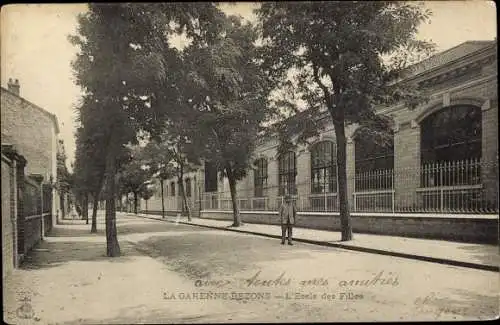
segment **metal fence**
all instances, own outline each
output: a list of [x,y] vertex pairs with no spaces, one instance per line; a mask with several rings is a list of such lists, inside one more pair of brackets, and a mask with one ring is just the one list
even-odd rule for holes
[[25,183],[23,201],[24,206],[23,207],[24,214],[26,218],[36,217],[41,216],[42,210],[42,198],[40,192],[40,187],[32,181],[25,180]]
[[24,242],[24,253],[30,251],[42,237],[42,225],[43,221],[42,212],[42,198],[40,186],[33,181],[25,177],[24,186],[24,194],[22,199],[24,218],[23,234],[21,238]]
[[[498,213],[498,196],[497,163],[483,163],[479,160],[449,162],[424,164],[416,168],[378,170],[356,174],[348,179],[348,187],[350,210],[354,212],[375,212],[396,213],[400,212],[433,213]],[[305,212],[339,212],[338,189],[331,191],[330,180],[320,183],[306,180],[296,184],[295,199],[298,210]],[[277,186],[266,186],[263,192],[264,197],[255,197],[253,189],[238,190],[238,200],[239,210],[256,211],[277,211],[283,199]],[[232,202],[230,193],[224,192],[217,193],[204,193],[201,198],[201,210],[232,210]]]

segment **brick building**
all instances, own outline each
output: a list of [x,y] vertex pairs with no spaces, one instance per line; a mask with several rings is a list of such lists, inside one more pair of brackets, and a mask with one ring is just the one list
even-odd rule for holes
[[[353,124],[346,126],[348,193],[350,208],[354,215],[363,213],[376,214],[414,213],[465,214],[498,213],[498,120],[496,41],[468,41],[410,67],[403,81],[423,86],[430,101],[412,110],[402,105],[378,108],[378,112],[393,119],[392,142],[382,145],[363,135],[363,128]],[[329,116],[317,116],[326,126],[319,137],[310,141],[310,146],[300,146],[294,151],[277,157],[278,138],[270,136],[260,139],[255,155],[255,166],[238,185],[239,204],[243,212],[243,220],[270,222],[265,212],[276,211],[285,192],[296,195],[299,211],[309,216],[303,224],[337,230],[338,220],[317,219],[321,214],[334,215],[338,211],[335,145],[335,135]],[[186,175],[185,184],[192,189],[191,201],[195,211],[201,212],[203,217],[226,218],[231,209],[230,195],[227,180],[221,181],[207,163],[200,171]],[[167,180],[164,190],[169,201],[167,210],[178,210],[177,180]],[[150,209],[154,211],[160,197],[157,193],[149,202]],[[372,226],[366,219],[358,224],[369,232]],[[386,228],[397,228],[386,224]],[[375,223],[383,224],[380,219]]]
[[[35,174],[42,175],[45,183],[54,182],[57,178],[57,157],[59,128],[57,118],[55,115],[34,104],[20,96],[20,85],[18,80],[9,79],[8,89],[1,88],[1,143],[13,145],[20,154],[24,156],[27,161],[26,170],[26,175]],[[59,204],[56,199],[57,193],[54,189],[52,207],[52,211],[58,212],[59,208]]]
[[55,116],[20,96],[20,86],[18,80],[9,79],[8,89],[1,87],[1,139],[2,149],[1,153],[2,181],[2,256],[4,268],[3,278],[21,262],[25,254],[36,245],[57,221],[57,215],[59,208],[59,196],[55,188],[51,186],[57,178],[57,136],[59,132],[57,120]]

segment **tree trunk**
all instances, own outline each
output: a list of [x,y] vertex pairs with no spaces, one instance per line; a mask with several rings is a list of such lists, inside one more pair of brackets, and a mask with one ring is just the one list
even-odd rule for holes
[[64,196],[63,194],[60,194],[60,207],[63,220],[64,218],[65,220],[66,214],[65,207]]
[[349,210],[347,191],[347,183],[346,160],[346,140],[344,123],[343,119],[339,124],[334,122],[334,126],[337,143],[337,155],[338,177],[338,186],[339,208],[340,212],[341,234],[341,241],[348,241],[352,239],[352,225]]
[[227,175],[230,188],[231,197],[232,201],[233,213],[233,222],[232,227],[238,227],[242,225],[241,219],[237,198],[236,183],[236,179],[235,179],[230,166],[226,165],[226,173]]
[[85,193],[84,196],[82,206],[82,211],[83,217],[86,221],[86,225],[87,224],[89,223],[88,210],[88,193]]
[[164,184],[164,180],[162,179],[160,179],[161,191],[161,197],[162,213],[162,218],[165,218],[165,214],[164,199],[164,187],[163,189]]
[[91,233],[97,233],[97,226],[96,224],[97,212],[99,205],[99,196],[98,194],[94,194],[93,206],[92,215]]
[[183,167],[182,164],[179,170],[179,174],[178,172],[179,179],[178,183],[181,194],[182,200],[182,207],[181,214],[185,216],[187,212],[187,215],[188,221],[192,221],[191,215],[191,211],[187,201],[187,199],[184,186],[183,176],[184,174]]
[[[116,192],[116,162],[115,157],[114,150],[110,150],[110,153],[108,153],[106,164],[106,183],[107,187],[106,200],[106,215],[105,213],[106,231],[107,255],[109,257],[115,257],[120,256],[120,248],[117,237],[116,220],[115,200]],[[110,144],[113,145],[113,142]]]
[[147,215],[148,212],[148,200],[145,200],[145,209]]
[[134,198],[134,214],[137,214],[138,212],[138,196],[137,192],[133,192]]

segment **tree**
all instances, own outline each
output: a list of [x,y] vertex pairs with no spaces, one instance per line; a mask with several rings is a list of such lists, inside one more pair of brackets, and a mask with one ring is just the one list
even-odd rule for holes
[[164,215],[163,180],[176,176],[178,180],[179,190],[182,200],[182,214],[187,214],[189,222],[192,216],[186,195],[183,181],[185,173],[187,173],[194,170],[195,166],[200,164],[199,158],[199,154],[204,148],[194,141],[192,141],[198,131],[198,122],[192,119],[193,114],[185,110],[179,110],[174,116],[174,113],[165,126],[166,131],[160,136],[147,144],[144,148],[142,155],[143,162],[151,168],[151,172],[159,178],[162,194],[162,217]]
[[[375,130],[385,129],[381,125],[387,126],[386,121],[375,114],[375,106],[404,100],[410,106],[417,105],[421,97],[413,86],[397,82],[409,64],[432,51],[432,44],[415,39],[418,25],[427,20],[430,14],[417,3],[399,2],[349,2],[304,2],[300,3],[274,2],[264,3],[257,12],[263,33],[264,63],[272,81],[294,99],[299,99],[308,105],[308,113],[303,115],[313,119],[321,108],[327,108],[334,127],[337,145],[338,189],[343,242],[352,239],[352,232],[347,193],[345,123],[350,122],[368,125],[379,125]],[[294,72],[294,80],[286,79],[290,71]],[[297,106],[289,103],[288,107],[298,112]],[[297,123],[300,128],[308,125]],[[300,131],[289,128],[288,132]]]
[[162,214],[162,218],[165,218],[164,188],[164,181],[174,176],[175,174],[174,168],[171,162],[171,156],[169,150],[165,150],[161,144],[153,142],[151,142],[144,148],[145,162],[150,168],[152,173],[154,177],[158,178],[160,182]]
[[[77,121],[80,125],[76,132],[76,146],[74,170],[75,177],[75,187],[78,193],[88,202],[88,198],[91,197],[93,202],[91,230],[91,233],[97,233],[97,212],[105,177],[105,167],[106,147],[101,145],[106,139],[107,133],[102,131],[98,114],[93,113],[100,109],[99,101],[91,96],[84,96],[81,101],[80,105],[76,106],[77,116]],[[87,202],[84,206],[88,206]]]
[[63,218],[66,213],[66,207],[65,203],[65,199],[68,194],[72,192],[72,176],[69,172],[66,165],[66,159],[67,159],[62,140],[59,140],[59,144],[56,156],[56,167],[57,171],[56,188],[60,196],[60,202]]
[[148,211],[148,200],[153,196],[154,192],[153,187],[152,189],[151,184],[145,184],[145,186],[143,186],[140,192],[140,197],[145,200],[146,207],[146,214]]
[[131,158],[128,163],[124,164],[118,174],[118,187],[121,189],[117,192],[125,194],[132,193],[134,197],[134,213],[138,214],[138,199],[146,186],[146,182],[152,177],[151,172],[148,166],[144,164],[143,160],[141,158],[141,149],[137,147],[132,149]]
[[258,61],[258,53],[255,45],[258,35],[257,30],[250,24],[242,24],[239,17],[231,16],[226,18],[219,36],[210,43],[202,43],[194,42],[184,53],[183,59],[188,72],[186,80],[185,101],[197,117],[198,132],[191,139],[197,148],[202,147],[206,150],[200,150],[200,156],[214,163],[223,176],[228,178],[233,208],[233,226],[238,227],[241,223],[236,187],[238,181],[246,176],[246,172],[251,163],[251,157],[255,147],[255,142],[262,123],[267,117],[268,109],[267,100],[269,88],[263,71]]
[[[184,33],[191,39],[211,39],[212,30],[217,29],[216,19],[220,12],[214,3],[194,4],[189,3],[181,4],[174,3],[152,4],[119,3],[121,4],[90,4],[87,12],[79,17],[78,35],[70,37],[70,42],[79,47],[80,52],[73,64],[77,84],[86,95],[91,95],[99,105],[87,113],[94,116],[92,125],[105,135],[99,145],[104,148],[105,156],[106,229],[107,256],[120,256],[120,249],[117,238],[115,201],[117,193],[116,181],[119,159],[125,145],[137,143],[137,133],[142,130],[154,133],[163,125],[164,118],[175,105],[170,105],[177,100],[175,84],[171,82],[179,63],[179,52],[168,43],[169,35]],[[165,92],[170,96],[162,96]]]

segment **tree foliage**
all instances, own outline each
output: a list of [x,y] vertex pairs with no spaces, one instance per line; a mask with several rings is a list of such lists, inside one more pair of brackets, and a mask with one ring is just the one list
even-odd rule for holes
[[60,141],[60,148],[57,152],[56,157],[56,166],[57,172],[56,187],[61,195],[63,195],[72,192],[73,182],[73,178],[72,174],[68,170],[66,163],[67,158],[63,147],[63,143],[64,142]]
[[[115,198],[117,193],[116,178],[124,145],[137,143],[137,134],[143,130],[154,136],[163,130],[165,119],[172,110],[176,109],[178,86],[175,82],[178,78],[178,69],[180,61],[179,51],[170,45],[169,36],[182,33],[198,42],[211,39],[220,12],[214,3],[197,4],[191,3],[166,3],[160,4],[114,3],[112,4],[89,4],[89,10],[79,17],[79,23],[77,35],[70,36],[70,40],[80,51],[73,64],[76,84],[80,86],[85,96],[91,97],[98,104],[82,114],[91,121],[90,125],[104,136],[101,144],[105,153],[106,222],[107,248],[107,256],[119,256],[120,250],[116,234],[115,211]],[[84,122],[84,128],[90,124]]]
[[[294,134],[306,134],[298,138],[302,141],[315,134],[315,119],[323,108],[328,112],[334,125],[337,143],[337,162],[338,168],[340,210],[343,240],[352,239],[352,232],[348,206],[346,172],[346,145],[345,122],[358,123],[367,126],[372,132],[380,134],[389,127],[388,120],[376,114],[375,107],[403,101],[412,108],[423,98],[413,86],[398,82],[408,65],[433,51],[433,44],[416,39],[417,26],[429,18],[430,12],[423,10],[419,3],[397,2],[341,2],[265,2],[257,11],[264,41],[264,65],[271,81],[283,91],[285,98],[275,103],[299,112],[294,100],[300,100],[307,105],[307,112],[301,121],[285,126],[277,122],[275,129],[280,132],[282,139],[288,139]],[[290,146],[290,141],[282,141],[286,145]],[[294,78],[289,78],[291,71]]]
[[147,181],[149,181],[152,175],[150,168],[144,164],[141,153],[141,147],[135,147],[130,150],[128,162],[124,163],[119,170],[117,177],[117,185],[119,189],[118,193],[128,195],[126,194],[132,193],[134,197],[134,213],[137,214],[138,200],[141,194],[147,186]]
[[227,177],[230,185],[234,216],[234,226],[240,225],[239,212],[236,201],[236,182],[245,177],[255,148],[255,141],[262,125],[269,113],[267,102],[269,87],[266,77],[258,60],[259,54],[255,43],[258,37],[258,31],[250,24],[243,24],[238,17],[230,16],[225,19],[218,37],[211,42],[200,43],[194,42],[185,52],[183,56],[184,66],[187,72],[186,85],[184,97],[191,108],[195,113],[198,131],[191,140],[195,143],[201,144],[194,147],[205,149],[199,151],[199,155],[215,164],[222,175]]

